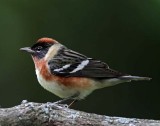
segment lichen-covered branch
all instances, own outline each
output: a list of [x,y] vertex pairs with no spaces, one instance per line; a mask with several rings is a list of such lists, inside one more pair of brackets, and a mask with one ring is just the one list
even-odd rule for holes
[[38,103],[28,102],[24,101],[26,102],[22,102],[22,104],[11,108],[1,108],[0,111],[0,126],[50,126],[98,126],[107,126],[105,125],[114,126],[160,126],[160,121],[141,119],[137,119],[133,118],[133,119],[128,118],[116,117],[112,117],[83,112],[67,108],[65,105],[59,105],[52,103]]

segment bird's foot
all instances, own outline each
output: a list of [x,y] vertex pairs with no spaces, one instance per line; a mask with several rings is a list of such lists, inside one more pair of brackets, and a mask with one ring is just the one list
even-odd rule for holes
[[55,104],[62,107],[68,108],[69,106],[66,104],[62,104],[68,100],[64,99],[62,100],[60,100],[53,103]]

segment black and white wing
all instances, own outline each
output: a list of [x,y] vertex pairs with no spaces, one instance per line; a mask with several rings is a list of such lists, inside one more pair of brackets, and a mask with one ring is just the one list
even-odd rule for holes
[[93,58],[88,58],[85,56],[81,54],[71,50],[64,48],[62,48],[60,53],[57,55],[48,63],[52,74],[65,77],[83,77],[99,79],[103,79],[120,77],[121,76],[126,75],[114,70],[110,69],[108,65],[105,63],[98,60],[92,59]]

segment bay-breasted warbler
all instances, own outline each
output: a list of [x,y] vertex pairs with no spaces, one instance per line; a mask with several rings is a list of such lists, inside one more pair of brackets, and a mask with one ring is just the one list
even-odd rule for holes
[[98,60],[91,58],[67,48],[67,47],[61,44],[57,41],[51,38],[41,38],[31,47],[29,47],[21,48],[21,50],[25,51],[31,54],[32,57],[35,65],[35,68],[38,81],[42,87],[56,95],[64,99],[64,101],[67,99],[73,99],[74,101],[78,100],[83,99],[92,92],[97,89],[115,85],[121,83],[125,82],[129,82],[133,80],[137,81],[140,80],[150,80],[150,78],[146,77],[132,76],[128,74],[125,74],[109,68],[109,66],[105,63],[99,60]]

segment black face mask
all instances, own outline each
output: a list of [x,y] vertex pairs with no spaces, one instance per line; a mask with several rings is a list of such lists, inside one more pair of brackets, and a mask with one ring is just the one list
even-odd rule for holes
[[32,50],[35,52],[31,54],[33,55],[31,56],[34,56],[38,58],[39,59],[43,58],[43,56],[44,58],[49,49],[53,44],[54,43],[47,43],[43,42],[41,43],[37,43],[32,46],[31,49]]

